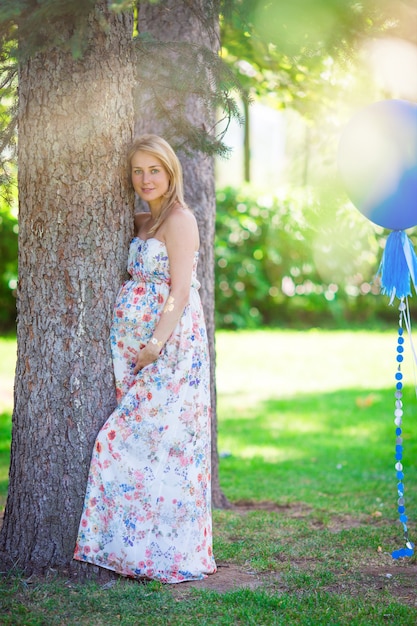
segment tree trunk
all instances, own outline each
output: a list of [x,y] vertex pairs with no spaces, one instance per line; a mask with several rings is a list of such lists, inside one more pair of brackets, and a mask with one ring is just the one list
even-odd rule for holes
[[[0,561],[29,573],[69,563],[72,557],[84,495],[92,447],[97,432],[115,406],[114,384],[108,336],[115,296],[125,272],[129,239],[132,234],[132,196],[126,175],[125,160],[126,148],[132,137],[133,119],[133,69],[131,56],[132,18],[126,14],[108,14],[107,3],[99,2],[90,18],[91,31],[87,50],[81,61],[55,48],[21,64],[19,90],[19,220],[18,355],[16,371],[9,492],[0,540]],[[108,19],[108,30],[101,27],[103,12]]]
[[[212,500],[215,507],[223,508],[229,504],[220,489],[218,467],[216,403],[215,370],[214,284],[214,247],[215,213],[214,159],[196,151],[192,154],[179,154],[184,174],[184,185],[186,201],[194,211],[199,225],[201,242],[199,266],[200,292],[205,314],[209,343],[211,363],[212,417]],[[219,49],[218,13],[214,2],[205,0],[164,0],[155,4],[141,2],[139,6],[138,25],[139,34],[148,33],[161,42],[186,42],[204,46],[215,52]],[[136,134],[147,133],[155,133],[165,137],[169,127],[169,120],[161,122],[156,120],[152,114],[152,107],[146,93],[142,93],[137,107],[142,112],[135,125]],[[213,110],[211,119],[207,119],[207,114],[201,102],[191,96],[187,103],[187,117],[194,126],[210,128],[215,125],[215,111]]]
[[244,181],[250,184],[251,180],[250,153],[250,132],[251,128],[250,121],[250,116],[249,103],[247,99],[243,99],[244,115]]

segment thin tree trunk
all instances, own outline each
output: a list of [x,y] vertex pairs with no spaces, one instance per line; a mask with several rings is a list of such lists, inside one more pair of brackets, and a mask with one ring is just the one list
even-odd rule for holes
[[[133,117],[132,95],[133,77],[131,55],[132,17],[126,14],[109,15],[106,2],[99,2],[91,18],[92,30],[87,51],[82,60],[74,60],[69,54],[54,48],[21,64],[19,89],[19,220],[18,354],[16,371],[9,492],[0,540],[0,561],[28,572],[68,564],[72,557],[84,495],[92,445],[97,432],[115,406],[114,384],[108,337],[115,295],[125,271],[128,246],[132,225],[132,197],[125,170],[126,146],[132,139]],[[108,31],[100,27],[100,13],[110,19]]]
[[250,156],[250,118],[249,103],[247,99],[243,100],[244,114],[244,182],[250,183],[251,179]]
[[[212,496],[213,506],[221,508],[228,506],[228,502],[220,488],[218,468],[215,363],[214,287],[214,247],[215,213],[214,159],[196,151],[192,154],[180,154],[184,175],[184,184],[186,200],[195,213],[199,225],[201,241],[199,267],[199,277],[202,286],[200,292],[205,314],[209,343],[211,363],[212,417]],[[203,45],[215,52],[219,49],[218,15],[213,2],[204,0],[164,0],[160,3],[152,4],[142,1],[139,6],[138,28],[140,33],[149,33],[156,39],[166,42],[188,42],[192,44]],[[141,112],[140,118],[136,120],[135,130],[136,134],[151,132],[164,136],[168,129],[169,121],[156,121],[152,113],[151,103],[146,107],[147,94],[143,93],[138,107]],[[194,126],[213,127],[215,122],[215,110],[209,120],[201,102],[191,96],[187,103],[187,117]]]

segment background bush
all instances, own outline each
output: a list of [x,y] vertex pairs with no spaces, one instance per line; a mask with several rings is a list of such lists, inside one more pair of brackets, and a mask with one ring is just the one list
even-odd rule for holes
[[288,192],[279,196],[262,195],[247,187],[239,189],[227,188],[217,192],[216,243],[216,314],[218,328],[252,328],[266,325],[299,327],[315,325],[344,328],[353,324],[376,323],[397,319],[397,308],[388,306],[388,297],[379,295],[379,281],[375,277],[388,233],[367,220],[355,209],[331,191],[319,196],[307,189]]
[[16,301],[15,297],[16,293],[17,277],[17,254],[18,250],[17,239],[17,235],[18,229],[17,220],[10,211],[8,202],[0,197],[0,332],[2,333],[14,330],[16,321]]

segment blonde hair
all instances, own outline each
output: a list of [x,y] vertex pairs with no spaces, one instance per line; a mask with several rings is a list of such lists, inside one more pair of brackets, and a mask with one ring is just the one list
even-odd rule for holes
[[146,134],[136,138],[131,145],[128,152],[128,166],[130,172],[132,158],[136,152],[140,151],[148,153],[159,159],[165,168],[169,178],[169,186],[164,198],[159,215],[155,223],[149,231],[150,234],[155,233],[165,220],[173,206],[178,202],[183,208],[188,208],[184,200],[183,187],[183,177],[181,164],[176,154],[168,142],[158,135],[150,134]]

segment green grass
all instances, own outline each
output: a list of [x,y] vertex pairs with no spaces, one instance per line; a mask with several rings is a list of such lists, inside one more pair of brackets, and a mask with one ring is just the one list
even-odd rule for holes
[[390,623],[398,625],[415,624],[415,612],[408,607],[390,602],[386,595],[375,607],[366,592],[360,597],[343,597],[316,589],[312,592],[301,589],[299,593],[277,593],[272,590],[253,591],[242,589],[223,594],[215,592],[193,590],[185,596],[179,596],[177,592],[152,583],[146,586],[129,582],[120,582],[109,588],[103,588],[93,583],[75,586],[68,583],[54,581],[34,584],[24,590],[17,582],[6,589],[6,596],[0,601],[11,606],[13,612],[3,613],[1,624],[14,625],[48,626],[61,625],[70,626],[90,624],[107,626],[115,624],[129,625],[170,626],[196,625],[201,626],[223,626],[237,625],[248,626],[302,624],[311,626],[349,624],[380,625]]
[[[366,625],[393,624],[400,625],[417,624],[416,584],[417,558],[394,561],[389,553],[403,544],[402,528],[397,519],[396,500],[394,402],[396,331],[388,332],[263,331],[247,332],[221,332],[217,333],[220,476],[224,493],[235,506],[229,510],[214,511],[214,548],[221,576],[251,573],[255,588],[239,588],[223,592],[185,585],[163,586],[155,582],[145,585],[123,580],[102,586],[96,582],[81,584],[52,573],[45,579],[28,579],[11,575],[0,584],[0,624],[102,625],[123,624],[218,625],[339,624]],[[415,376],[406,343],[404,414],[404,448],[405,494],[411,539],[417,540],[417,470],[415,462],[417,451]],[[4,493],[11,406],[6,407],[0,418],[0,488]],[[0,368],[14,349],[10,342],[0,340]],[[0,382],[13,379],[9,369],[0,369]]]
[[[395,441],[393,417],[393,390],[380,390],[376,393],[370,389],[361,391],[343,389],[332,393],[314,394],[301,394],[285,399],[270,399],[222,418],[220,428],[220,446],[226,456],[221,462],[223,488],[231,499],[259,499],[260,493],[262,498],[285,504],[301,501],[316,508],[355,515],[370,514],[377,509],[387,514],[394,514],[394,497],[396,489],[393,455]],[[407,483],[416,483],[417,474],[414,462],[417,452],[414,414],[415,398],[408,389],[404,397],[404,464]]]
[[62,583],[37,583],[24,591],[17,586],[10,586],[5,601],[13,605],[13,615],[3,613],[2,624],[13,625],[49,626],[58,625],[72,626],[90,624],[107,626],[115,624],[130,625],[169,626],[197,625],[202,626],[259,625],[284,625],[301,624],[315,626],[319,625],[362,624],[368,625],[397,624],[415,624],[415,613],[408,607],[392,603],[387,596],[374,607],[366,593],[361,597],[347,598],[318,590],[296,594],[267,591],[251,591],[243,589],[227,593],[195,591],[180,599],[174,591],[151,584],[147,586],[123,582],[118,583],[108,590],[92,583],[84,586],[74,586]]
[[8,475],[8,471],[10,460],[10,443],[11,421],[11,412],[4,412],[0,414],[0,511],[2,511],[6,498],[7,493]]
[[7,492],[8,470],[10,459],[10,443],[11,421],[12,404],[13,400],[12,395],[15,363],[16,357],[16,341],[13,337],[5,338],[0,338],[0,512],[5,502]]

